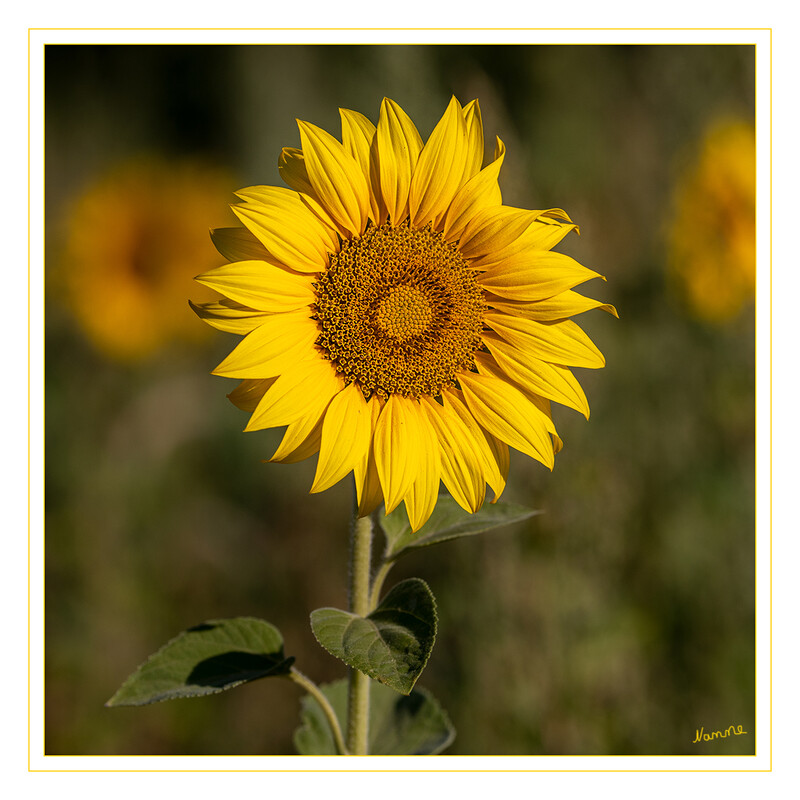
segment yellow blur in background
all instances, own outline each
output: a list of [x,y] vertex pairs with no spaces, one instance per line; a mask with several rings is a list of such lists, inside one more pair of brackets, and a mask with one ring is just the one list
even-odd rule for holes
[[755,255],[755,202],[756,190],[755,129],[751,122],[724,119],[712,122],[693,154],[692,163],[686,167],[675,189],[675,216],[669,235],[669,266],[688,305],[699,318],[716,323],[724,323],[737,316],[754,299],[756,270]]
[[59,276],[66,302],[87,337],[101,352],[114,359],[133,360],[144,359],[172,340],[199,341],[207,335],[187,306],[188,293],[202,294],[190,280],[194,275],[218,265],[220,259],[209,245],[208,228],[224,221],[224,200],[232,195],[233,177],[229,172],[198,162],[175,163],[152,157],[133,158],[107,169],[76,199],[67,219],[67,238]]

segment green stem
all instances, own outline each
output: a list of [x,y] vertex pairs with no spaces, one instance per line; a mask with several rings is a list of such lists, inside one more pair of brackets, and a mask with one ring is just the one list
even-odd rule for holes
[[[372,609],[370,605],[371,550],[373,534],[372,522],[370,517],[359,518],[356,511],[353,527],[350,560],[350,611],[365,618]],[[370,677],[356,669],[351,669],[349,683],[347,744],[349,753],[356,755],[366,755],[368,751],[368,736]]]
[[312,696],[316,699],[327,719],[333,735],[338,754],[348,754],[344,741],[340,725],[335,712],[328,700],[318,686],[306,676],[294,667],[291,667],[290,672],[288,677],[304,689]]

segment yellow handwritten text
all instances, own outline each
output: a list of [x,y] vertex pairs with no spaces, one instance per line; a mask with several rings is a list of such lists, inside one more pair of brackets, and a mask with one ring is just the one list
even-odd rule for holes
[[696,736],[692,743],[697,743],[701,741],[710,741],[716,739],[724,739],[731,735],[739,736],[748,733],[744,731],[742,725],[735,726],[730,724],[724,731],[716,730],[708,733],[704,732],[704,726],[696,730]]

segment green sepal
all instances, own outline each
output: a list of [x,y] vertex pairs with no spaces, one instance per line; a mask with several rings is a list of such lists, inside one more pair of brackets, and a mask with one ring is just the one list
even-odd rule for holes
[[405,695],[409,694],[428,661],[436,637],[437,621],[435,599],[428,585],[421,579],[411,578],[401,582],[391,589],[375,610],[365,618],[339,609],[327,608],[315,610],[311,615],[311,626],[315,636],[322,647],[349,666]]
[[[455,730],[446,713],[428,691],[417,687],[407,696],[400,695],[388,688],[377,683],[371,685],[368,737],[370,755],[434,755],[440,753],[454,741]],[[331,731],[321,707],[312,696],[308,695],[302,699],[301,725],[294,733],[294,745],[301,755],[335,755],[337,751]],[[343,729],[347,714],[348,681],[345,679],[319,687],[332,706]]]
[[260,678],[287,675],[295,658],[286,658],[283,651],[283,639],[277,628],[263,620],[247,617],[240,617],[223,620],[211,620],[185,630],[152,655],[125,681],[105,706],[139,706],[171,699],[202,696],[217,693]]
[[484,532],[527,519],[542,512],[525,506],[507,503],[486,504],[474,514],[465,511],[448,495],[440,495],[430,518],[420,530],[413,534],[406,514],[400,507],[388,515],[379,518],[379,523],[385,535],[386,542],[385,561],[396,560],[400,555],[413,549]]

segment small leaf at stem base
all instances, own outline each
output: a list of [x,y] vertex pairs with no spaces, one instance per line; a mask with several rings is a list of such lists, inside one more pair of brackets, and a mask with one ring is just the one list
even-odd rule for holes
[[[433,755],[442,752],[455,739],[455,730],[447,715],[430,693],[421,688],[414,689],[409,696],[402,696],[378,683],[371,686],[369,733],[369,754],[374,755]],[[302,699],[301,725],[294,733],[295,748],[303,755],[333,755],[337,752],[330,729],[320,706],[313,697],[307,696]],[[346,679],[319,687],[331,704],[342,726],[346,718],[348,683]]]

